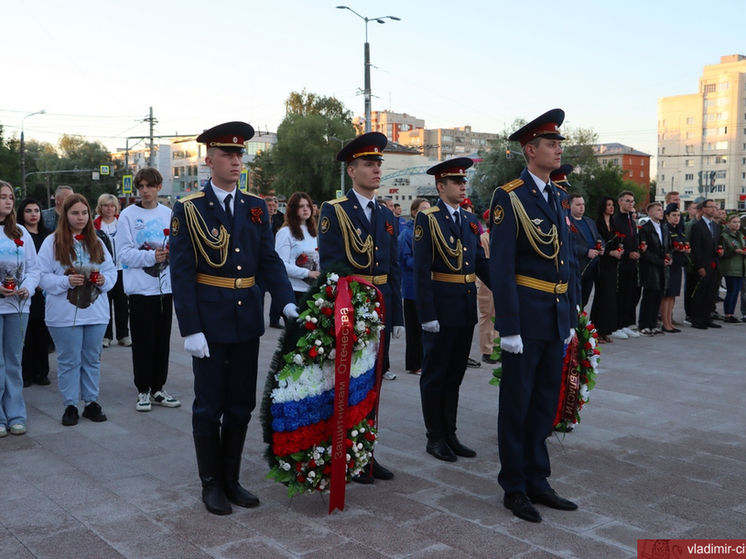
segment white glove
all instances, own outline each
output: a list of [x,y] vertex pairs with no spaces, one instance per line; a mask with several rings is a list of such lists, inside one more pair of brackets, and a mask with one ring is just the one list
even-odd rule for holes
[[288,303],[283,310],[283,314],[289,319],[296,319],[299,315],[298,308],[295,303]]
[[430,321],[422,324],[421,326],[424,331],[432,333],[436,333],[440,331],[440,326],[438,320],[433,320],[435,321]]
[[575,329],[571,329],[569,335],[564,341],[563,343],[566,345],[570,343],[572,339],[575,334]]
[[405,331],[405,327],[403,326],[393,326],[392,333],[392,337],[396,339],[398,339],[404,336]]
[[196,333],[186,336],[184,343],[184,349],[191,355],[198,358],[210,357],[209,347],[203,332]]
[[512,335],[510,336],[506,336],[501,338],[500,343],[502,349],[510,353],[519,354],[523,353],[523,346],[522,339],[520,335]]

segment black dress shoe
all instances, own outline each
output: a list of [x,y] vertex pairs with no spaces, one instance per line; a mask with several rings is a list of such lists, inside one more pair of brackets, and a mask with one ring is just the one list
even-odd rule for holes
[[516,492],[507,494],[504,497],[504,506],[513,512],[513,514],[519,518],[527,521],[536,523],[541,522],[542,518],[525,493]]
[[372,472],[374,479],[385,480],[390,480],[394,478],[394,475],[391,471],[379,464],[375,458],[373,458]]
[[708,328],[707,325],[699,323],[693,323],[692,322],[691,327],[695,329],[705,330]]
[[269,326],[270,328],[275,329],[283,329],[283,326],[279,323],[270,323]]
[[709,322],[705,325],[709,328],[722,328],[722,325],[718,324],[717,324],[714,322]]
[[467,358],[467,367],[470,368],[479,368],[481,367],[481,363],[471,358]]
[[102,422],[107,420],[107,416],[103,413],[100,405],[96,402],[91,402],[87,405],[86,405],[82,413],[82,416],[95,422]]
[[477,453],[473,450],[463,445],[458,439],[455,435],[452,437],[446,437],[445,442],[449,449],[457,456],[465,457],[469,458],[476,457]]
[[248,508],[252,508],[257,506],[261,503],[258,498],[240,485],[238,482],[231,482],[229,483],[224,483],[223,488],[225,495],[229,501],[241,507]]
[[449,462],[454,462],[458,459],[449,445],[447,445],[444,439],[438,439],[436,440],[428,440],[426,447],[426,451],[438,460]]
[[62,418],[62,425],[67,426],[72,426],[78,424],[79,415],[77,407],[72,405],[68,405],[66,409]]
[[374,483],[375,479],[372,474],[371,469],[372,465],[370,463],[365,466],[361,472],[356,476],[351,477],[351,481],[356,483],[365,485]]
[[23,383],[23,388],[26,388],[31,386],[35,383],[33,381],[29,380],[24,380]]
[[34,381],[37,385],[44,386],[50,385],[50,381],[48,377],[44,375],[44,377],[39,378]]
[[733,316],[727,316],[724,318],[724,322],[733,324],[738,323],[739,323],[739,320]]
[[678,330],[674,328],[675,329],[668,329],[664,327],[662,327],[662,331],[666,333],[674,333],[678,332]]
[[579,507],[575,503],[567,499],[561,497],[553,490],[551,489],[546,491],[538,493],[529,493],[528,496],[532,503],[536,504],[540,504],[554,509],[568,511],[576,510]]
[[491,355],[487,354],[482,354],[482,361],[489,364],[494,364],[498,363],[498,360],[494,359],[492,359]]

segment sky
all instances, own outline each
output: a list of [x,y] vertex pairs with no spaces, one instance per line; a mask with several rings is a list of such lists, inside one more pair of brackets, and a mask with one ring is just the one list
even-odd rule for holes
[[[276,131],[284,116],[284,102],[293,90],[338,97],[355,115],[362,115],[364,21],[349,10],[336,9],[337,3],[324,0],[295,0],[212,2],[148,0],[65,0],[4,0],[2,14],[0,121],[6,136],[20,135],[23,116],[43,109],[46,113],[25,119],[25,138],[56,142],[60,134],[78,134],[104,143],[109,149],[123,148],[127,137],[148,135],[146,119],[151,105],[157,122],[155,134],[195,134],[222,122],[242,119],[260,130]],[[471,127],[476,132],[502,132],[517,118],[529,120],[556,106],[566,111],[566,126],[594,129],[601,142],[619,142],[651,154],[656,152],[658,98],[696,92],[704,65],[717,64],[723,55],[746,54],[743,26],[746,1],[712,0],[705,4],[688,0],[657,0],[616,2],[583,0],[514,2],[500,0],[442,1],[341,0],[363,17],[397,16],[401,21],[368,22],[368,37],[371,47],[373,110],[391,110],[424,119],[427,128]]]

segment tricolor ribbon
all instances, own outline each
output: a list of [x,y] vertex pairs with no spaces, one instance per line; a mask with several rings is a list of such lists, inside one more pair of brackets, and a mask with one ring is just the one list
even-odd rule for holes
[[[336,338],[334,414],[332,420],[332,463],[330,487],[329,515],[336,509],[344,510],[346,482],[347,454],[346,434],[351,362],[354,345],[354,310],[348,283],[354,281],[376,290],[379,305],[378,312],[383,323],[385,310],[382,294],[374,285],[358,277],[351,276],[339,278],[335,298],[335,338]],[[383,351],[384,343],[380,338],[375,380],[376,401],[374,407],[377,422],[378,403],[382,378]]]

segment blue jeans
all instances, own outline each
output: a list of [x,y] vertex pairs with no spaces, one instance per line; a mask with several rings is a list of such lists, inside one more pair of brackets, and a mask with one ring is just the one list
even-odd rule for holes
[[[725,276],[726,289],[727,291],[724,301],[724,311],[725,315],[733,315],[737,304],[743,282],[743,277]],[[742,306],[742,313],[743,311],[743,304]]]
[[27,312],[20,315],[14,312],[0,315],[0,342],[2,346],[0,353],[0,425],[7,427],[16,424],[26,424],[26,408],[22,393],[23,387],[21,360],[25,330],[29,316]]
[[54,342],[57,352],[59,388],[62,394],[65,406],[76,405],[81,398],[86,402],[97,401],[99,393],[100,371],[100,359],[102,348],[102,340],[108,324],[97,324],[93,325],[78,325],[74,327],[49,327],[50,334]]

